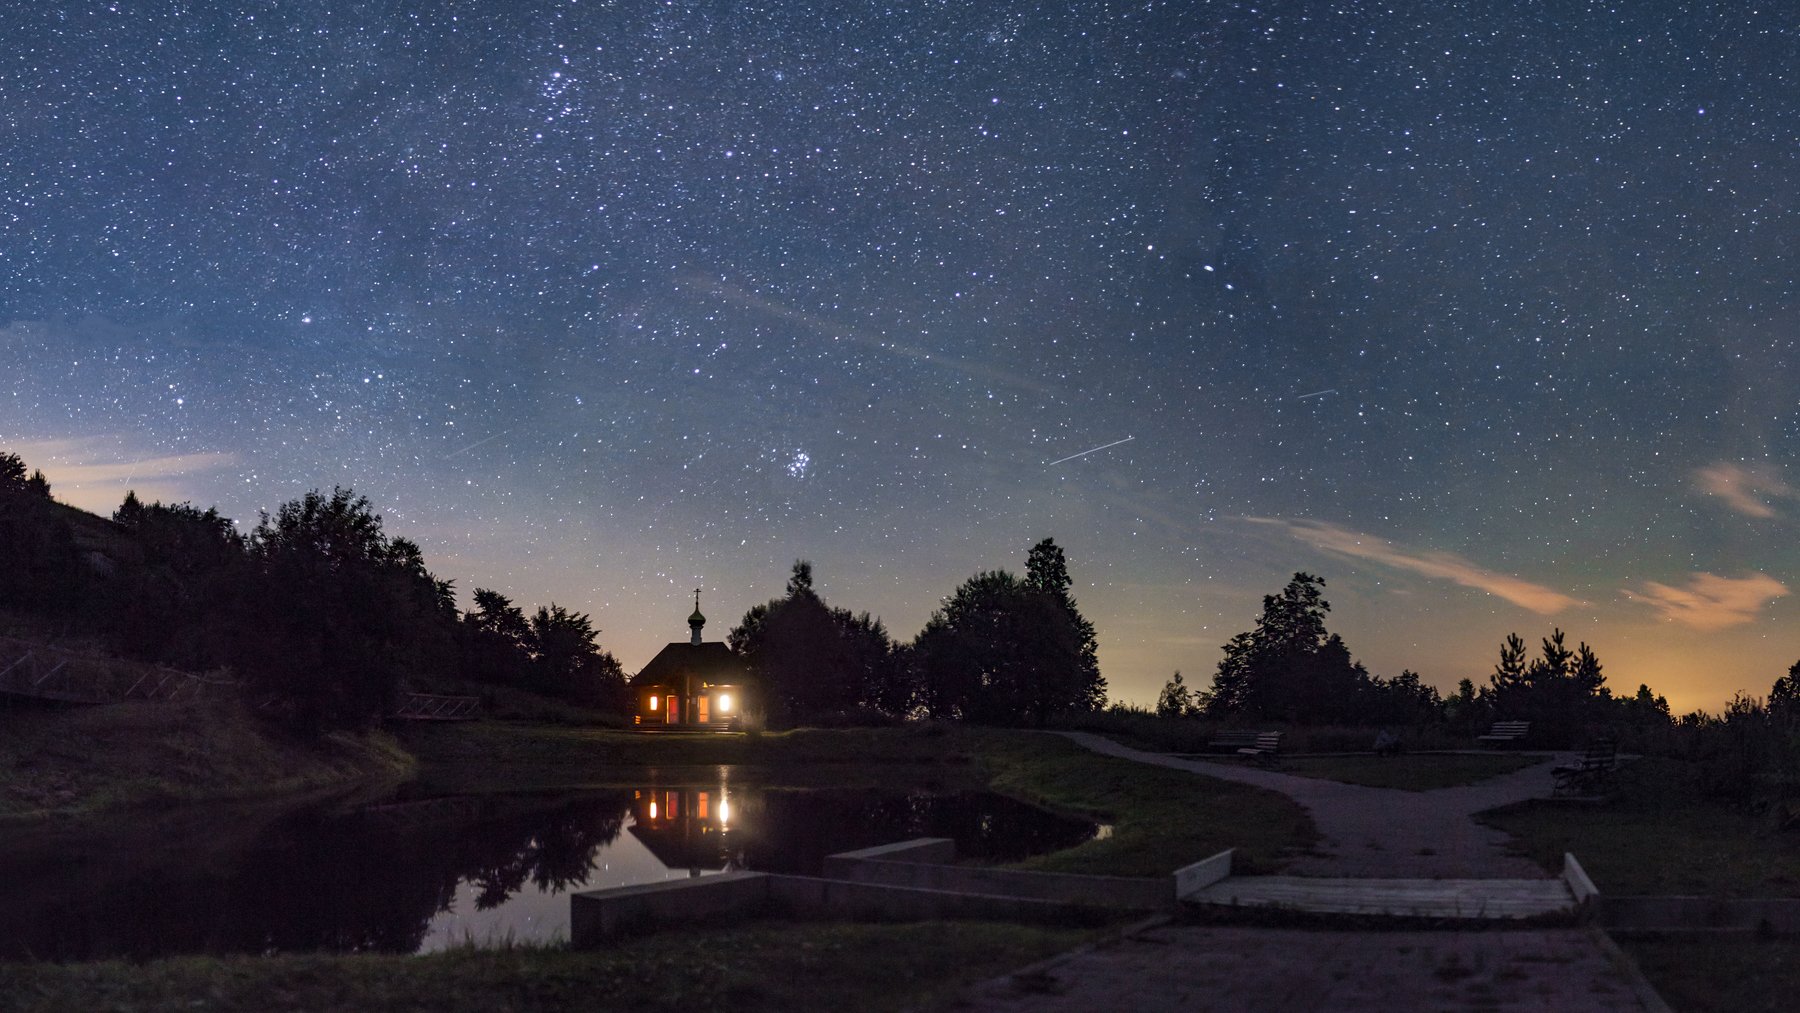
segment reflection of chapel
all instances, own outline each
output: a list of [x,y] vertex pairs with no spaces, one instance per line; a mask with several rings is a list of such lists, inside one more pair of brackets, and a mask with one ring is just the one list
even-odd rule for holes
[[703,642],[701,632],[706,620],[699,610],[699,590],[695,591],[695,608],[688,621],[692,633],[688,642],[667,644],[632,681],[637,708],[634,724],[641,729],[678,728],[729,730],[738,729],[745,702],[747,667],[724,642]]

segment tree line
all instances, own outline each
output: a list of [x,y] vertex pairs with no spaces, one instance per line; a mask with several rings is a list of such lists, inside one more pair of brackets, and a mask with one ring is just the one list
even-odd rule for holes
[[1106,704],[1106,684],[1098,669],[1096,632],[1075,603],[1065,552],[1048,537],[1030,548],[1023,578],[1006,570],[979,571],[948,595],[911,643],[896,643],[878,618],[828,606],[815,590],[811,563],[796,560],[784,596],[750,608],[727,641],[759,677],[768,720],[773,724],[834,723],[926,717],[999,724],[1040,723],[1060,714],[1098,710]]
[[1585,641],[1570,649],[1560,628],[1541,640],[1541,652],[1535,659],[1516,632],[1502,642],[1493,672],[1481,686],[1466,677],[1448,698],[1408,669],[1390,680],[1372,674],[1324,624],[1331,607],[1324,596],[1325,580],[1299,571],[1278,594],[1266,596],[1254,628],[1227,641],[1210,689],[1200,691],[1186,685],[1178,671],[1163,690],[1156,709],[1159,715],[1273,721],[1302,725],[1406,726],[1447,725],[1452,732],[1475,734],[1499,720],[1529,720],[1537,740],[1566,745],[1594,729],[1624,721],[1640,723],[1669,718],[1667,702],[1643,685],[1632,697],[1614,698],[1596,653]]
[[402,690],[440,690],[462,679],[508,685],[590,706],[622,711],[626,697],[622,667],[598,646],[591,617],[552,603],[529,615],[498,592],[477,588],[472,611],[459,611],[452,582],[432,574],[417,543],[387,534],[368,500],[345,488],[310,492],[263,515],[247,535],[212,508],[142,502],[129,491],[110,523],[56,503],[26,481],[11,483],[17,456],[8,454],[0,465],[10,484],[0,484],[0,609],[37,619],[61,635],[98,639],[123,656],[198,671],[230,669],[257,710],[294,728],[313,731],[369,725],[390,711]]
[[[143,502],[129,491],[110,523],[53,502],[40,472],[31,477],[15,454],[0,456],[0,610],[47,619],[69,634],[98,637],[123,656],[199,671],[231,669],[260,711],[295,728],[315,731],[368,725],[388,713],[402,690],[441,690],[462,680],[512,687],[623,715],[630,705],[626,675],[618,661],[599,646],[591,616],[551,603],[529,612],[494,589],[475,588],[470,610],[459,610],[453,582],[431,572],[417,543],[388,533],[367,499],[346,488],[310,492],[263,515],[246,535],[214,508]],[[811,564],[796,561],[784,596],[750,608],[728,638],[757,676],[765,719],[773,725],[882,721],[924,716],[996,723],[1039,722],[1069,710],[1094,710],[1106,703],[1095,632],[1075,603],[1064,550],[1047,538],[1030,549],[1023,577],[1004,570],[982,571],[954,590],[911,643],[897,643],[877,617],[827,605],[814,588]]]

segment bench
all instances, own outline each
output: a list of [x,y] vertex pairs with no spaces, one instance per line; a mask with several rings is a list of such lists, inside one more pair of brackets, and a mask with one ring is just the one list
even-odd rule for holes
[[1283,733],[1279,731],[1245,731],[1232,730],[1218,732],[1209,744],[1209,748],[1230,750],[1241,756],[1245,756],[1266,764],[1273,764],[1278,757]]
[[1579,790],[1589,791],[1607,781],[1615,768],[1617,756],[1617,740],[1608,737],[1593,740],[1588,744],[1581,759],[1574,764],[1558,765],[1551,770],[1554,780],[1553,794],[1563,794]]
[[1524,739],[1528,735],[1530,728],[1530,721],[1500,721],[1494,723],[1489,733],[1478,737],[1477,742],[1509,743]]

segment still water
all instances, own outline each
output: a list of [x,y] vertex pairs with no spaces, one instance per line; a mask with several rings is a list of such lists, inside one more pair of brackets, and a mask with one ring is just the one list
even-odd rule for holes
[[14,827],[0,831],[0,959],[81,960],[197,953],[324,951],[429,952],[453,945],[566,940],[569,892],[711,874],[734,868],[816,875],[830,853],[921,836],[953,837],[962,856],[1001,862],[1077,844],[1097,829],[990,793],[910,790],[798,790],[734,784],[728,767],[704,778],[626,788],[525,794],[412,798],[291,809],[193,808],[95,825]]

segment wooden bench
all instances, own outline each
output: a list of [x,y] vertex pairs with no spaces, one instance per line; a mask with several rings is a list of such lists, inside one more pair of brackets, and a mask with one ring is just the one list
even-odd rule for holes
[[1606,782],[1616,767],[1617,751],[1616,739],[1607,737],[1593,740],[1588,744],[1581,759],[1574,764],[1560,765],[1552,769],[1554,781],[1553,794],[1562,794],[1579,790],[1588,791]]
[[1494,723],[1489,733],[1477,738],[1478,742],[1510,743],[1524,739],[1529,734],[1530,726],[1530,721],[1500,721]]
[[1240,756],[1249,757],[1265,764],[1273,764],[1278,759],[1283,733],[1279,731],[1229,730],[1218,732],[1209,744],[1209,748],[1231,750]]

